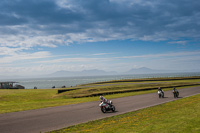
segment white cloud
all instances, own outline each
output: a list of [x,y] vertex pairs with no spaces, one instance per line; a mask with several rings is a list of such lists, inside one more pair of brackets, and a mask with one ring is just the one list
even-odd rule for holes
[[[190,69],[194,69],[196,67],[192,64],[200,65],[200,64],[196,62],[200,62],[200,52],[198,51],[191,52],[189,51],[175,53],[155,54],[148,55],[130,56],[119,57],[95,58],[90,57],[90,58],[83,57],[79,58],[67,58],[51,59],[48,57],[55,58],[58,56],[52,56],[48,51],[37,52],[30,54],[26,53],[22,53],[18,55],[10,57],[1,58],[1,63],[4,63],[0,67],[0,75],[4,74],[11,75],[15,74],[16,75],[36,75],[49,74],[58,71],[62,70],[71,71],[78,71],[90,69],[99,69],[109,71],[113,71],[124,72],[129,70],[133,67],[140,67],[145,66],[153,69],[174,70],[181,67],[183,69],[190,67]],[[21,62],[20,65],[16,65],[16,61],[31,60],[24,63],[29,63],[29,65],[24,65]],[[13,62],[12,65],[10,64],[5,65],[6,61],[9,63]],[[130,60],[124,60],[128,58]],[[41,61],[37,59],[42,59]]]
[[[114,40],[121,40],[126,39],[150,41],[156,41],[172,39],[178,40],[185,37],[194,38],[199,38],[199,19],[200,13],[198,8],[200,3],[196,2],[191,2],[186,0],[181,2],[179,1],[162,1],[130,0],[92,0],[86,1],[76,0],[78,1],[70,0],[59,0],[35,2],[22,0],[17,2],[13,0],[11,5],[8,6],[9,2],[1,2],[2,13],[1,14],[4,18],[2,24],[0,22],[0,46],[13,46],[34,47],[38,46],[47,47],[56,47],[59,45],[68,45],[77,42],[92,42]],[[24,7],[24,12],[20,7]],[[41,14],[37,14],[36,9]],[[33,10],[28,9],[31,6]],[[47,5],[44,8],[43,5]]]
[[125,59],[126,57],[127,59],[134,58],[156,58],[167,57],[171,57],[184,56],[188,56],[193,55],[200,56],[200,51],[195,51],[189,52],[191,51],[184,51],[186,52],[181,52],[173,53],[175,52],[171,53],[157,54],[153,54],[143,55],[133,56],[129,56],[115,57],[116,58],[120,58],[118,59],[123,58]]
[[187,41],[171,41],[173,42],[169,42],[169,44],[175,44],[186,45],[187,43]]
[[25,50],[27,50],[27,48],[16,48],[4,47],[0,47],[0,55],[4,55],[2,56],[9,55],[13,55],[17,53],[18,52]]
[[80,63],[78,64],[85,62],[85,63],[89,63],[93,62],[91,63],[100,62],[104,62],[109,61],[114,59],[106,58],[95,58],[89,57],[91,58],[64,58],[54,59],[43,61],[37,61],[34,63],[43,63],[41,64],[46,63],[50,64],[49,63],[51,64],[56,63]]
[[62,40],[58,39],[60,38],[60,35],[51,35],[43,36],[37,35],[39,36],[35,35],[36,36],[32,37],[29,35],[0,35],[0,46],[9,47],[21,47],[22,49],[26,49],[38,46],[43,47],[49,47],[53,48],[58,47],[55,45],[60,44],[65,44],[65,41],[64,43],[62,36],[61,38]]
[[18,61],[30,60],[37,59],[47,58],[51,57],[51,54],[47,51],[40,51],[42,52],[28,53],[21,53],[15,54],[14,52],[11,56],[7,56],[0,58],[0,64],[11,63],[13,63],[13,66],[14,64],[15,66],[14,62],[15,63]]
[[[100,51],[88,58],[85,56],[69,56],[72,58],[66,58],[65,53],[60,53],[60,55],[51,55],[55,52],[50,53],[49,50],[56,48],[58,51],[60,45],[64,45],[68,46],[73,44],[82,43],[103,41],[116,40],[131,40],[135,41],[140,40],[153,42],[167,40],[170,44],[189,45],[185,38],[197,42],[199,41],[200,33],[200,27],[199,29],[200,19],[199,2],[186,0],[182,1],[171,1],[165,0],[161,2],[152,0],[148,1],[144,0],[54,0],[48,1],[18,0],[8,0],[4,1],[0,1],[1,16],[0,27],[0,63],[1,70],[16,72],[30,73],[57,70],[92,68],[98,68],[98,67],[106,69],[104,66],[113,66],[114,63],[117,66],[124,66],[117,63],[130,64],[132,66],[145,66],[138,61],[148,59],[152,61],[159,60],[176,59],[179,61],[183,60],[187,61],[192,58],[198,61],[199,51],[189,52],[180,52],[176,53],[172,52],[167,52],[158,54],[138,55],[130,54],[133,56],[120,56],[107,58],[101,58],[101,56],[111,54],[103,51]],[[39,52],[34,50],[42,50]],[[126,61],[130,59],[128,63]],[[135,63],[130,63],[132,61]]]
[[110,55],[114,53],[95,53],[97,54],[92,54],[95,55],[99,56],[102,55]]

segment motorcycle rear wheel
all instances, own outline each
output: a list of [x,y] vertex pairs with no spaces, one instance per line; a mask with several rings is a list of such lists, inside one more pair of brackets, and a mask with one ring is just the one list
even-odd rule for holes
[[111,108],[112,112],[115,112],[115,107],[116,106],[112,105],[112,110]]

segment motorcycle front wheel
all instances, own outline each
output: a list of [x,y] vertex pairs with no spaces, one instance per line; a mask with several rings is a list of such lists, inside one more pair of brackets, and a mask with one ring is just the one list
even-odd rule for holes
[[104,107],[102,107],[101,110],[103,113],[106,113],[106,108]]

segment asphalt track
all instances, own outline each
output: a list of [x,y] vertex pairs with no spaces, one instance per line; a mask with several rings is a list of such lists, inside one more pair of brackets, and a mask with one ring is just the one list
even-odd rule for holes
[[[172,91],[165,91],[165,98],[159,99],[157,93],[144,94],[144,95],[131,96],[122,98],[112,99],[113,102],[116,108],[116,112],[113,113],[111,112],[103,114],[98,106],[100,102],[92,102],[73,105],[70,105],[55,107],[33,110],[19,112],[0,114],[0,133],[36,133],[49,131],[59,129],[73,125],[103,118],[121,114],[125,113],[156,105],[175,100],[177,99],[173,98]],[[179,90],[180,96],[178,99],[194,95],[196,94],[200,94],[200,87],[192,87]]]

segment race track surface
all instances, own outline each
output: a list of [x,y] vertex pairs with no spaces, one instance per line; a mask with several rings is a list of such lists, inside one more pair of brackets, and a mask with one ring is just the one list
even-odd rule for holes
[[[0,114],[0,133],[36,133],[54,130],[59,129],[73,125],[90,121],[103,118],[121,114],[125,113],[156,105],[175,100],[173,97],[172,91],[165,91],[165,98],[159,99],[157,93],[145,94],[144,95],[132,96],[122,98],[112,99],[113,103],[116,108],[116,112],[112,113],[113,112],[103,114],[98,106],[100,102],[92,102],[73,105],[70,105],[55,107],[33,110],[19,112]],[[200,93],[200,87],[190,87],[192,88],[179,89],[180,97],[178,99],[193,95]]]

